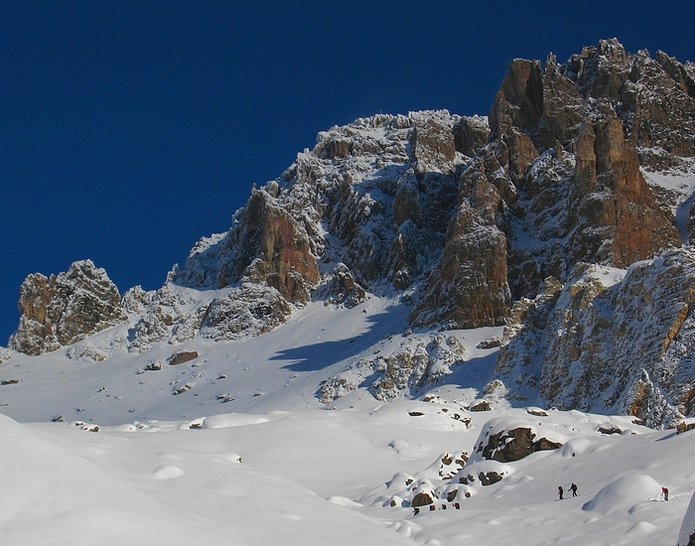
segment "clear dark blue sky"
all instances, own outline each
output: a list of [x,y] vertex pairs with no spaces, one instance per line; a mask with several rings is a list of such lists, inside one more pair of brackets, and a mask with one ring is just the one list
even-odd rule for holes
[[139,283],[146,289],[159,288],[173,263],[181,262],[198,237],[228,229],[232,213],[245,202],[253,182],[261,184],[279,175],[303,148],[314,146],[316,132],[376,112],[403,113],[416,109],[445,108],[458,114],[487,113],[507,65],[513,57],[543,58],[552,50],[560,60],[603,37],[617,36],[630,51],[663,49],[681,60],[695,60],[695,9],[690,2],[572,2],[358,1],[214,2],[0,1],[0,228],[0,343],[4,343],[17,324],[17,291],[26,274],[63,272],[73,260],[88,258],[106,269],[121,291]]

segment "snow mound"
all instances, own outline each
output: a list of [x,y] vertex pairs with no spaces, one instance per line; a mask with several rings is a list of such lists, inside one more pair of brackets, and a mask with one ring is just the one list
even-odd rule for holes
[[616,479],[601,489],[592,500],[582,506],[583,511],[593,512],[599,515],[606,515],[611,513],[628,511],[641,502],[658,498],[662,487],[650,476],[643,474],[636,474],[632,473]]
[[162,465],[156,469],[153,473],[153,478],[160,480],[165,480],[174,479],[183,476],[185,473],[185,471],[178,467],[173,465]]
[[220,414],[206,417],[203,424],[204,428],[210,429],[225,428],[231,428],[265,423],[270,421],[270,419],[264,416],[231,413],[227,414]]

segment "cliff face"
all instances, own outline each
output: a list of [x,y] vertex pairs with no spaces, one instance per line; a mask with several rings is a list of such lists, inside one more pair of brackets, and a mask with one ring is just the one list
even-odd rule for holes
[[680,415],[692,414],[695,403],[695,363],[693,351],[694,320],[692,314],[695,285],[695,254],[690,248],[669,251],[652,261],[635,263],[619,281],[620,272],[588,264],[580,265],[563,289],[527,302],[524,314],[509,328],[508,343],[501,348],[496,370],[498,377],[513,388],[514,396],[522,400],[538,395],[549,404],[566,409],[574,408],[601,413],[627,413],[642,419],[649,426],[657,426],[669,422]]
[[[640,169],[640,158],[649,159],[648,147],[659,146],[677,162],[676,153],[694,155],[695,147],[664,125],[649,124],[645,119],[645,103],[665,107],[660,118],[670,118],[669,127],[694,123],[692,97],[677,87],[663,67],[644,52],[630,56],[616,40],[608,40],[573,57],[563,66],[550,55],[543,70],[538,61],[515,60],[509,68],[490,115],[491,133],[508,151],[506,171],[518,192],[506,229],[510,237],[510,270],[514,279],[512,290],[516,297],[537,293],[543,279],[550,274],[564,281],[574,264],[583,261],[625,267],[638,260],[648,258],[663,249],[680,244],[672,215],[660,208]],[[679,108],[675,111],[665,100],[672,93],[677,93]],[[653,73],[660,73],[661,87],[651,86]],[[645,126],[652,127],[647,136]]]

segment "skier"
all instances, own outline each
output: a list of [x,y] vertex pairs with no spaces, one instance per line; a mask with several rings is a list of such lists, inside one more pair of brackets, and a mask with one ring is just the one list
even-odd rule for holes
[[577,485],[574,483],[572,483],[570,487],[571,492],[572,490],[573,497],[577,497]]
[[563,486],[559,486],[558,488],[559,496],[559,500],[563,500],[563,495],[564,491],[562,487]]
[[669,492],[667,487],[662,487],[662,489],[661,489],[664,500],[664,501],[668,501],[668,496]]

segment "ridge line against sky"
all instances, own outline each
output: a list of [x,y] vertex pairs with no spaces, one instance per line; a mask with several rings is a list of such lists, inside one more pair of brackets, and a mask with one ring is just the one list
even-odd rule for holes
[[0,2],[0,111],[2,118],[0,168],[5,191],[0,207],[2,275],[0,279],[0,344],[16,329],[19,285],[30,272],[59,273],[76,260],[88,258],[107,271],[122,292],[139,283],[147,290],[160,287],[173,263],[182,261],[197,238],[228,229],[232,213],[245,203],[253,183],[261,184],[280,175],[302,149],[313,146],[317,132],[370,114],[444,108],[459,114],[487,114],[509,62],[516,57],[545,59],[552,50],[560,62],[602,38],[617,37],[629,51],[662,49],[682,61],[695,59],[695,11],[688,2],[586,2],[579,5],[554,2],[384,2],[193,2]]

